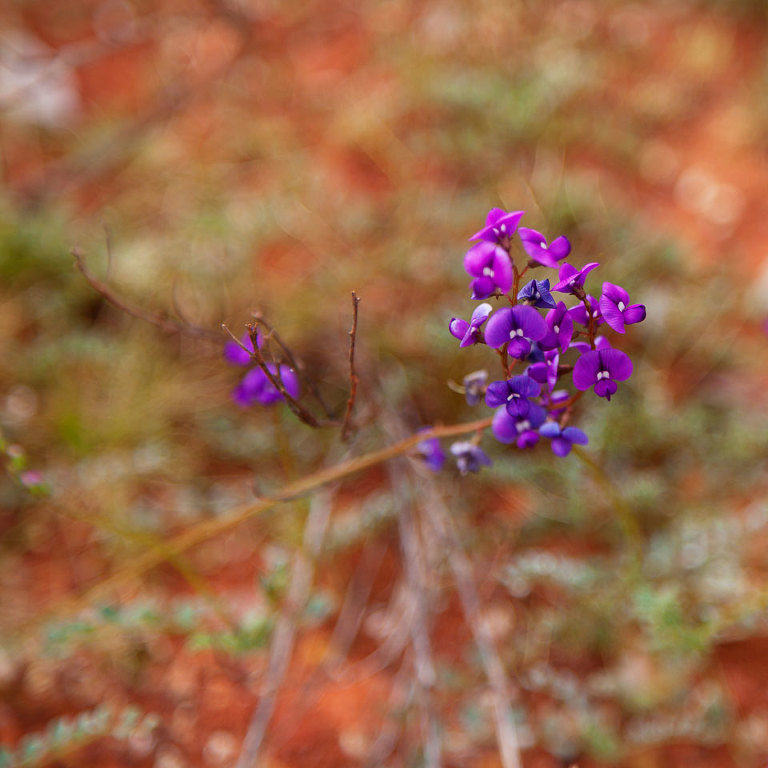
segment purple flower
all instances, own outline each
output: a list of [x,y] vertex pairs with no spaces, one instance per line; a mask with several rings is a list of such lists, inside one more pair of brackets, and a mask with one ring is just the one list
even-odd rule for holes
[[[433,437],[425,440],[419,443],[416,448],[416,454],[426,465],[432,472],[439,472],[442,468],[445,462],[446,457],[438,438]],[[419,430],[419,432],[424,432],[429,431],[430,427]]]
[[550,415],[557,416],[565,411],[564,403],[570,399],[570,393],[566,390],[558,390],[551,393],[552,394],[543,393],[542,398],[542,403],[546,408]]
[[[573,322],[577,323],[585,327],[589,325],[589,314],[587,311],[585,302],[583,299],[580,304],[567,311]],[[603,318],[600,310],[598,301],[592,295],[586,295],[585,300],[589,303],[591,310],[591,315],[594,322],[595,326],[599,325],[605,322]]]
[[548,421],[539,428],[539,434],[550,439],[553,452],[558,456],[562,457],[567,456],[570,452],[573,444],[579,444],[584,445],[588,444],[588,437],[583,431],[575,427],[565,427],[563,430],[555,421]]
[[460,318],[452,318],[449,325],[450,332],[455,338],[460,339],[460,347],[466,347],[476,344],[479,340],[480,332],[480,328],[485,322],[492,311],[492,306],[486,302],[478,306],[473,312],[469,323]]
[[[246,332],[241,338],[242,345],[247,348],[248,352],[235,342],[231,341],[226,343],[224,349],[224,358],[233,365],[246,366],[252,362],[253,346],[250,335]],[[262,345],[262,337],[260,332],[257,332],[257,344],[260,349]]]
[[615,381],[624,381],[632,375],[633,367],[630,358],[622,351],[607,347],[589,351],[583,354],[576,362],[573,372],[573,381],[576,388],[582,391],[594,386],[596,395],[609,399],[618,390]]
[[512,286],[513,280],[512,264],[508,253],[501,247],[491,242],[483,241],[474,246],[465,254],[464,261],[465,270],[473,279],[470,284],[473,299],[485,299],[498,292],[504,294],[508,292]]
[[555,308],[556,304],[550,293],[550,283],[548,278],[542,281],[532,280],[525,285],[519,292],[517,296],[518,301],[525,301],[538,308]]
[[629,295],[626,290],[619,286],[605,281],[602,287],[602,294],[599,301],[599,306],[604,320],[612,329],[620,333],[625,333],[625,324],[632,324],[640,322],[646,318],[646,310],[644,305],[636,304],[629,304]]
[[554,291],[568,293],[576,293],[582,291],[587,274],[599,266],[599,263],[589,263],[579,270],[567,263],[560,266],[558,277],[560,281],[551,289]]
[[555,349],[544,352],[544,361],[533,363],[527,370],[527,374],[536,381],[542,384],[546,384],[549,392],[552,392],[556,384],[559,372],[559,352]]
[[503,242],[506,238],[510,238],[516,230],[519,222],[525,211],[506,212],[499,208],[492,208],[488,214],[486,220],[486,226],[469,238],[470,241],[479,239],[499,244]]
[[460,441],[452,444],[450,448],[451,453],[455,456],[458,469],[462,475],[472,472],[477,473],[483,465],[490,466],[492,462],[482,449],[471,442],[467,441]]
[[464,377],[463,382],[467,404],[471,406],[475,405],[481,401],[485,394],[488,375],[486,370],[480,370],[471,373]]
[[[280,391],[274,386],[265,373],[259,366],[247,372],[240,384],[232,393],[233,400],[240,406],[244,408],[249,407],[257,402],[263,405],[269,405],[284,399]],[[290,396],[297,398],[299,394],[299,382],[295,373],[288,365],[280,365],[268,364],[267,367],[272,375],[279,379]]]
[[510,308],[504,308],[496,312],[488,322],[485,332],[485,340],[488,345],[497,349],[509,342],[508,351],[512,357],[521,359],[527,356],[531,351],[532,342],[537,341],[544,337],[547,331],[546,323],[539,313],[531,307],[523,305],[517,305]]
[[573,320],[564,302],[560,301],[553,310],[547,313],[545,320],[547,327],[547,333],[539,342],[540,346],[545,349],[555,349],[559,347],[561,352],[565,352],[573,336]]
[[485,399],[486,404],[491,408],[503,405],[511,416],[527,416],[531,405],[528,399],[540,395],[541,388],[539,383],[526,375],[513,376],[510,380],[494,382],[488,386]]
[[571,250],[571,244],[565,236],[558,237],[548,246],[543,235],[535,230],[522,227],[519,230],[519,236],[524,249],[531,259],[547,267],[557,269],[559,261],[567,256]]
[[546,412],[542,407],[534,403],[530,405],[529,413],[524,416],[511,416],[505,408],[499,408],[494,415],[492,423],[492,430],[495,437],[501,442],[507,444],[514,443],[521,448],[531,447],[539,441],[538,427],[546,420]]

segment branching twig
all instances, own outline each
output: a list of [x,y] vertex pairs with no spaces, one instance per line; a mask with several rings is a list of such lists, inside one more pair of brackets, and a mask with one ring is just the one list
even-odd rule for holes
[[85,264],[82,253],[79,248],[75,247],[71,251],[76,267],[82,274],[91,287],[107,301],[118,309],[132,317],[149,323],[168,333],[176,333],[192,337],[197,339],[220,343],[220,336],[211,330],[179,322],[169,317],[164,312],[152,312],[133,306],[120,297],[105,283],[101,281],[92,274]]
[[350,339],[349,356],[349,366],[350,392],[341,432],[341,439],[345,442],[349,440],[351,425],[351,416],[356,396],[357,390],[358,378],[355,372],[354,360],[357,328],[358,316],[358,307],[360,300],[354,291],[352,291],[353,317],[352,326],[349,332]]

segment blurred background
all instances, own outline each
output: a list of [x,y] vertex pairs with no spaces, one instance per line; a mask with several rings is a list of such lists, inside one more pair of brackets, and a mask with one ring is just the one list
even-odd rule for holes
[[[255,764],[272,768],[331,766],[508,766],[518,750],[525,768],[568,766],[759,766],[768,761],[768,423],[765,355],[768,309],[768,17],[764,0],[487,0],[307,0],[10,0],[0,5],[0,421],[4,470],[0,488],[0,766],[236,766],[247,731]],[[446,328],[451,317],[472,312],[461,257],[494,206],[527,212],[523,225],[572,240],[572,263],[601,262],[599,278],[624,285],[649,316],[620,340],[636,371],[610,403],[581,401],[589,461],[556,459],[546,447],[526,453],[483,440],[495,465],[475,478],[448,468],[434,481],[404,457],[230,526],[232,512],[324,466],[380,447],[425,425],[485,417],[446,385],[493,361],[479,349],[460,350]],[[239,409],[230,397],[244,372],[223,360],[224,322],[239,336],[257,311],[277,329],[333,411],[343,413],[350,387],[347,361],[352,289],[361,297],[357,342],[358,432],[348,447],[333,429],[311,430],[283,407]],[[74,267],[75,248],[90,274],[132,310],[183,328],[171,333],[115,307]],[[507,680],[488,679],[488,658],[498,660]],[[182,552],[178,537],[190,530],[198,538]]]

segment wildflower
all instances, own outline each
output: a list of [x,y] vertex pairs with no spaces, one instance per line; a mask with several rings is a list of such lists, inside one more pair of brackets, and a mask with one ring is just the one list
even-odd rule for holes
[[502,244],[513,235],[517,228],[520,220],[524,214],[524,211],[506,212],[499,208],[492,208],[488,214],[486,220],[486,226],[474,234],[469,240],[481,240],[498,244]]
[[522,227],[519,230],[519,236],[524,249],[531,259],[542,265],[555,269],[558,267],[558,261],[568,256],[571,250],[571,244],[565,236],[558,237],[548,246],[546,240],[542,234],[535,230]]
[[[425,440],[419,443],[416,448],[416,454],[426,465],[432,472],[439,472],[442,468],[445,462],[446,457],[438,438],[433,437]],[[430,428],[425,428],[419,431],[424,432],[429,431]]]
[[[269,379],[261,367],[256,367],[247,372],[240,384],[235,389],[232,394],[234,401],[243,408],[248,407],[257,402],[263,405],[270,405],[284,399],[282,394]],[[290,396],[296,398],[299,394],[299,383],[295,372],[287,365],[276,366],[270,363],[267,367],[271,374],[282,382],[283,386]]]
[[562,457],[567,456],[570,452],[573,444],[587,445],[588,441],[588,437],[583,431],[575,427],[566,427],[562,430],[560,425],[553,421],[548,421],[539,428],[539,434],[550,439],[553,452],[558,456]]
[[488,375],[487,370],[480,370],[471,373],[464,377],[463,383],[467,404],[471,406],[475,405],[481,401],[485,394]]
[[460,347],[466,347],[476,344],[479,340],[480,332],[480,328],[485,322],[492,311],[492,306],[486,302],[478,306],[473,312],[469,323],[463,319],[454,317],[450,322],[449,327],[450,332],[455,338],[460,339]]
[[548,278],[542,281],[532,280],[529,282],[518,292],[517,297],[518,301],[530,302],[530,305],[539,308],[555,308],[556,304],[550,293],[550,283]]
[[636,304],[629,304],[629,295],[626,290],[619,286],[605,281],[602,287],[602,294],[599,301],[599,308],[606,323],[614,330],[620,333],[625,333],[625,324],[632,324],[640,322],[646,318],[646,310],[644,305]]
[[600,349],[591,350],[581,355],[574,366],[573,375],[574,386],[579,390],[586,390],[593,386],[597,395],[608,400],[618,390],[615,381],[624,381],[632,375],[633,367],[630,358],[622,351],[605,346]]
[[[224,358],[233,365],[246,366],[252,363],[253,345],[250,334],[246,333],[241,338],[241,345],[233,341],[227,342],[224,348]],[[262,345],[261,333],[257,332],[257,345],[260,349]]]
[[544,360],[541,362],[536,362],[529,366],[527,373],[530,377],[541,384],[547,384],[548,391],[552,392],[556,384],[559,372],[559,352],[555,349],[544,352]]
[[[567,311],[573,322],[577,323],[583,326],[588,326],[590,315],[595,325],[599,325],[605,322],[602,316],[598,302],[595,298],[590,295],[584,295],[580,304]],[[589,304],[590,312],[587,309],[587,303]]]
[[488,386],[485,399],[487,405],[492,408],[503,405],[511,416],[524,416],[528,414],[530,407],[530,403],[528,399],[540,395],[541,387],[538,382],[526,375],[519,375],[505,381],[497,381]]
[[559,301],[554,309],[547,313],[545,320],[547,327],[547,332],[543,338],[539,341],[539,345],[545,349],[555,349],[559,347],[560,351],[564,353],[567,349],[573,335],[573,319],[564,302]]
[[527,415],[511,416],[505,408],[499,408],[494,415],[492,423],[492,431],[497,440],[506,444],[514,443],[521,448],[531,447],[537,443],[539,439],[538,427],[546,420],[546,411],[539,405],[532,402]]
[[565,263],[559,267],[559,281],[552,289],[552,291],[577,294],[582,293],[585,280],[588,273],[599,266],[599,263],[589,263],[579,270],[567,263]]
[[547,326],[541,315],[531,307],[523,305],[517,305],[510,308],[504,308],[496,312],[488,322],[485,331],[485,340],[488,345],[494,348],[499,348],[508,343],[508,351],[511,356],[520,359],[524,358],[531,352],[532,342],[538,341],[546,335]]
[[512,264],[508,253],[498,245],[487,241],[483,241],[472,247],[466,254],[464,260],[464,266],[467,273],[474,278],[470,284],[473,299],[485,299],[497,293],[506,294],[512,286],[513,280]]
[[458,469],[462,475],[472,472],[477,473],[483,465],[488,466],[492,464],[491,460],[480,447],[469,441],[460,441],[452,444],[450,448],[451,453],[455,456]]

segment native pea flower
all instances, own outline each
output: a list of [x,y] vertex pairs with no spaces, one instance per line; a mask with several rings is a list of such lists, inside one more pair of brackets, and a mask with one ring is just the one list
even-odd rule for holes
[[616,381],[624,381],[632,375],[633,367],[630,358],[622,351],[605,346],[600,349],[591,350],[581,355],[574,366],[573,375],[573,382],[576,389],[583,391],[593,386],[597,395],[608,400],[617,390]]
[[488,345],[497,349],[508,343],[508,353],[513,357],[521,359],[529,355],[532,349],[532,343],[544,337],[547,331],[547,326],[545,321],[537,311],[531,307],[523,305],[500,309],[491,317],[486,326],[485,333],[485,340]]
[[464,391],[467,404],[471,406],[475,405],[481,401],[485,395],[488,376],[487,370],[479,370],[469,374],[463,378],[463,383]]
[[[589,326],[590,317],[596,326],[605,322],[602,316],[597,300],[590,295],[585,295],[580,304],[567,311],[573,322],[585,326]],[[590,310],[587,310],[588,303]]]
[[527,375],[541,384],[546,384],[549,392],[553,391],[556,384],[559,372],[559,352],[555,349],[544,352],[544,360],[540,362],[535,362],[528,367],[527,371]]
[[[233,391],[232,396],[235,402],[243,408],[248,407],[257,402],[263,405],[270,405],[284,399],[283,395],[271,381],[262,368],[258,367],[248,371],[238,387]],[[291,397],[296,398],[299,394],[299,383],[295,372],[287,365],[276,366],[270,363],[266,367],[272,375],[281,382],[285,390]]]
[[510,238],[517,229],[520,220],[524,214],[524,211],[506,212],[499,208],[493,208],[487,215],[485,227],[484,227],[469,238],[470,241],[478,239],[499,244],[504,243],[505,239]]
[[623,287],[604,281],[602,288],[602,294],[599,301],[599,307],[605,322],[614,330],[620,333],[625,333],[625,325],[641,322],[646,316],[646,310],[644,305],[636,304],[629,304],[629,295]]
[[452,318],[449,325],[450,333],[456,338],[460,340],[460,347],[466,347],[476,344],[479,340],[480,332],[480,328],[485,322],[492,311],[492,306],[486,302],[477,307],[473,312],[469,323],[461,318]]
[[513,280],[512,264],[508,254],[503,248],[491,242],[483,241],[474,246],[465,254],[464,263],[465,270],[473,279],[470,284],[473,299],[485,299],[497,293],[506,294],[512,286]]
[[461,441],[451,444],[450,451],[456,459],[458,469],[462,475],[472,472],[477,473],[483,465],[488,466],[492,464],[491,460],[480,447],[469,441]]
[[557,270],[559,261],[568,256],[571,250],[571,244],[565,236],[558,237],[548,246],[546,240],[542,234],[532,229],[521,227],[519,231],[519,236],[524,249],[531,259],[543,265]]
[[589,263],[579,270],[568,263],[564,263],[560,267],[558,275],[559,282],[552,289],[552,291],[577,294],[583,292],[584,283],[589,272],[598,267],[600,263]]
[[[421,459],[430,470],[434,472],[439,472],[442,468],[445,462],[446,457],[438,438],[432,437],[421,442],[417,445],[415,453],[417,457]],[[430,428],[427,427],[418,431],[422,432],[427,432]]]
[[521,448],[531,447],[537,443],[539,439],[538,429],[544,422],[546,418],[546,411],[539,405],[532,403],[526,416],[511,416],[505,408],[499,408],[494,415],[492,422],[492,431],[497,440],[506,444],[514,443]]
[[531,305],[538,308],[555,308],[556,304],[550,293],[550,283],[548,278],[542,281],[532,280],[529,282],[518,292],[517,297],[518,301],[530,302]]
[[512,416],[527,416],[531,405],[528,398],[536,397],[541,393],[541,387],[539,383],[526,375],[519,375],[505,381],[494,382],[488,386],[485,399],[487,405],[492,408],[504,405],[508,413]]
[[553,310],[546,314],[545,320],[547,327],[547,332],[543,338],[539,341],[539,345],[544,349],[555,349],[559,347],[561,352],[565,352],[569,345],[573,335],[573,320],[564,302],[560,301]]
[[588,441],[588,437],[582,430],[575,427],[565,427],[563,430],[555,421],[548,421],[539,428],[539,434],[544,437],[551,439],[551,446],[554,453],[558,456],[562,457],[567,456],[570,452],[573,444],[587,445]]
[[[253,344],[249,333],[245,333],[240,340],[242,346],[233,341],[227,342],[224,348],[224,356],[226,360],[232,364],[242,366],[248,365],[252,362]],[[257,332],[257,345],[260,349],[262,345],[262,337],[260,332]]]

